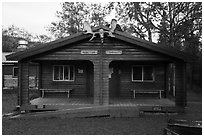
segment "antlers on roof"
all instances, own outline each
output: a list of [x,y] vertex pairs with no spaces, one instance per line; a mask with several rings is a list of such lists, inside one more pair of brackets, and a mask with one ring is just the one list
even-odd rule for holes
[[105,31],[101,32],[102,31],[97,32],[93,32],[91,28],[91,27],[87,21],[84,22],[83,28],[85,32],[85,34],[92,34],[92,38],[88,41],[91,41],[95,36],[96,38],[95,34],[100,34],[100,36],[103,37],[101,34],[104,33],[102,34],[107,33],[108,33],[110,37],[116,37],[112,34],[116,28],[117,22],[115,19],[112,19],[111,23],[111,27],[109,31]]
[[85,21],[83,25],[84,32],[85,30],[86,32],[85,31],[86,34],[91,33],[92,35],[93,32],[91,28],[91,27],[87,21]]
[[95,36],[96,32],[93,32],[91,28],[91,27],[87,21],[85,21],[83,27],[83,28],[85,32],[85,34],[92,34],[92,38],[88,41],[90,41],[95,37],[97,36]]

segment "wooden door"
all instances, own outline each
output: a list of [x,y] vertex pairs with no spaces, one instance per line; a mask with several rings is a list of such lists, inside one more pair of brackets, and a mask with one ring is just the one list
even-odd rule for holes
[[94,69],[93,71],[93,66],[90,62],[90,64],[88,64],[86,68],[87,68],[87,75],[86,84],[87,90],[86,88],[87,92],[87,96],[89,97],[93,97],[93,85],[94,87],[93,77],[94,73],[93,75],[94,71],[93,73]]
[[118,97],[119,97],[120,93],[120,82],[119,84],[120,80],[120,76],[119,72],[120,74],[119,70],[120,71],[117,67],[112,67],[114,68],[110,68],[109,73],[109,95],[111,98]]

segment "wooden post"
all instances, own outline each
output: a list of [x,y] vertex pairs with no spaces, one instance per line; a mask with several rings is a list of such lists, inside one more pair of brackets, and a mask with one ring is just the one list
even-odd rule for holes
[[109,72],[109,65],[110,61],[108,60],[104,60],[103,63],[103,74],[102,72],[103,76],[102,81],[103,85],[102,83],[103,87],[102,85],[102,99],[103,105],[108,105],[109,103],[109,76],[108,78]]
[[28,81],[30,81],[29,77],[30,73],[29,70],[29,66],[30,62],[28,62],[27,65],[27,76],[28,82],[27,80],[28,84],[27,91],[28,102],[27,102],[29,105],[30,101],[30,95],[29,97],[30,91],[29,90],[30,86],[30,82]]
[[168,98],[171,90],[171,88],[169,88],[170,84],[169,77],[170,79],[170,64],[168,63],[166,64],[165,65],[165,71],[164,69],[165,73],[165,76],[164,74],[165,78],[165,82],[164,95],[165,98]]
[[100,66],[99,61],[93,61],[94,67],[94,103],[95,105],[99,105],[100,103],[100,81],[99,78],[100,80],[99,74],[100,76]]
[[21,96],[22,84],[21,86],[22,81],[21,76],[22,78],[22,74],[21,71],[22,73],[22,68],[21,61],[19,61],[18,64],[18,97],[17,102],[18,106],[21,106],[22,102],[21,104]]
[[21,62],[20,71],[21,71],[20,76],[21,74],[20,79],[20,84],[19,82],[20,86],[20,91],[19,89],[20,95],[20,99],[21,105],[28,105],[29,103],[29,63],[27,62]]
[[176,73],[176,82],[175,80],[176,86],[176,106],[181,107],[185,107],[186,105],[186,67],[185,62],[177,62],[175,63]]
[[136,92],[137,91],[133,90],[133,97],[135,100],[136,96]]
[[100,50],[100,58],[99,56],[100,60],[99,64],[100,62],[99,69],[100,73],[99,74],[99,82],[100,96],[100,100],[99,104],[102,105],[103,103],[103,44],[101,41]]
[[40,63],[38,63],[38,93],[41,98],[42,94],[41,96],[41,90],[39,89],[42,89],[42,64]]
[[161,95],[162,91],[160,89],[159,91],[159,99],[163,98],[162,97],[162,93]]

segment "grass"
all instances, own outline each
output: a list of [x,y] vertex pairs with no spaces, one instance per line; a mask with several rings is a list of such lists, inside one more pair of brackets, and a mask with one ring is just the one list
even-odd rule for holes
[[[146,134],[144,135],[153,134],[157,135],[159,134],[163,134],[163,128],[166,127],[166,118],[163,117],[159,119],[157,118],[59,118],[53,117],[51,118],[36,119],[28,120],[29,119],[19,120],[20,119],[11,120],[7,119],[3,120],[3,134],[11,135],[13,134],[18,135],[22,134],[27,135],[43,135],[41,134],[48,135],[54,135],[58,134],[63,135],[69,134],[67,135],[130,135],[141,134],[139,135]],[[153,125],[158,125],[156,126]]]
[[[2,118],[2,134],[5,135],[159,135],[163,134],[163,130],[167,125],[168,119],[173,118],[185,119],[196,120],[202,120],[202,104],[200,94],[190,93],[188,95],[189,101],[186,113],[177,115],[167,116],[145,116],[138,118],[112,118],[106,117],[84,118],[77,118],[55,117],[42,118],[22,119],[14,119]],[[3,94],[2,110],[3,114],[5,113],[12,112],[16,105],[17,99],[17,94]]]
[[2,96],[2,112],[3,114],[8,113],[13,111],[17,105],[17,93],[11,93],[7,94],[3,93]]

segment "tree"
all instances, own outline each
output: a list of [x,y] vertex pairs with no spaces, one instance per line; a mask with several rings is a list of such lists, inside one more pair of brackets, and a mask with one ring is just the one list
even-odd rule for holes
[[[155,8],[156,10],[156,14],[162,18],[162,23],[164,23],[160,26],[155,26],[159,31],[160,35],[160,39],[161,37],[165,38],[164,37],[168,40],[168,43],[167,44],[172,47],[176,47],[182,50],[183,48],[180,46],[179,48],[177,44],[183,41],[185,41],[185,37],[192,34],[192,33],[199,32],[201,35],[202,30],[201,31],[202,25],[201,26],[202,18],[202,7],[201,3],[183,2],[178,3],[172,2],[168,2],[170,3],[154,3]],[[164,30],[164,27],[166,27],[166,30]],[[198,36],[200,39],[200,37],[202,35]]]
[[146,38],[150,41],[152,41],[152,33],[154,33],[155,29],[155,28],[153,25],[153,21],[154,21],[157,19],[152,17],[154,17],[154,8],[150,3],[140,2],[129,2],[127,3],[118,3],[116,10],[118,14],[119,19],[123,21],[120,21],[127,25],[126,26],[125,29],[131,33],[132,33],[139,37],[144,39]]
[[25,30],[25,29],[17,27],[17,26],[12,25],[10,26],[9,27],[2,30],[2,34],[5,35],[12,37],[26,39],[27,41],[31,41],[33,37],[32,34]]
[[108,16],[106,15],[110,13],[111,9],[107,7],[108,5],[109,4],[105,5],[100,4],[102,3],[95,4],[97,3],[92,3],[91,2],[90,7],[88,10],[88,16],[87,20],[89,20],[92,26],[106,25],[105,24],[105,17]]
[[45,43],[51,41],[51,38],[45,35],[34,35],[25,30],[25,29],[17,27],[13,25],[6,28],[2,28],[2,51],[5,52],[14,52],[16,51],[18,46],[18,42],[20,39],[24,39],[24,40],[28,41],[28,48],[30,47],[39,45],[41,43]]
[[[167,45],[178,48],[182,50],[181,45],[182,47],[182,41],[185,41],[185,37],[187,32],[190,33],[194,33],[201,32],[202,20],[201,21],[202,6],[200,2],[195,3],[191,2],[163,2],[165,3],[155,2],[130,2],[126,3],[118,3],[116,10],[119,18],[126,26],[125,28],[132,33],[139,37],[144,39],[146,38],[150,41],[152,41],[152,34],[159,33],[159,43],[167,43],[164,45]],[[193,23],[189,26],[193,26],[189,29],[188,23]],[[186,26],[188,30],[186,31]]]
[[18,42],[15,38],[5,35],[2,34],[2,51],[5,52],[11,52],[16,50],[14,49],[17,49]]
[[60,38],[71,35],[72,34],[77,33],[82,25],[82,20],[87,11],[84,10],[86,5],[85,6],[85,3],[76,2],[78,3],[70,2],[66,2],[62,4],[62,11],[57,11],[57,16],[59,20],[57,21],[52,22],[50,26],[48,26],[48,31],[50,31],[56,38]]
[[17,27],[13,25],[11,26],[6,29],[2,29],[2,51],[5,52],[15,52],[18,46],[18,40],[21,39],[31,39],[27,37],[31,36],[25,31],[24,30]]
[[105,21],[104,21],[106,14],[107,14],[111,11],[106,7],[108,6],[100,4],[95,3],[87,4],[83,2],[66,2],[62,3],[62,11],[57,11],[57,13],[58,21],[53,21],[49,27],[48,25],[48,31],[50,31],[53,36],[58,39],[59,38],[65,37],[83,30],[83,25],[84,21],[88,21],[92,26],[97,26],[103,24],[104,24]]
[[35,36],[36,42],[40,43],[44,43],[49,42],[53,39],[52,38],[46,35],[42,34],[43,35],[37,35]]
[[161,43],[159,44],[169,46],[169,38],[168,40],[169,36],[167,35],[168,33],[168,29],[167,31],[168,25],[165,21],[165,19],[162,19],[159,26],[160,30],[159,29],[159,34],[158,43]]

